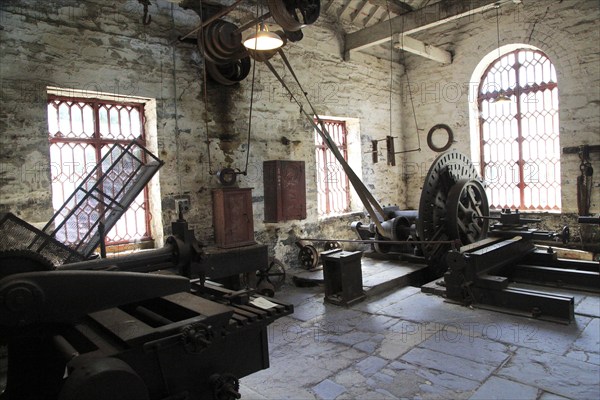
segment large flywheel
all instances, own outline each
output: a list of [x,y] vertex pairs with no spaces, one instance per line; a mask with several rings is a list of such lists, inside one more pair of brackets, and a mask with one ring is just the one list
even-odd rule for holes
[[421,248],[429,266],[431,275],[435,277],[441,277],[447,268],[445,255],[452,247],[448,244],[435,242],[458,240],[464,245],[480,240],[486,237],[488,226],[487,219],[477,217],[489,215],[489,208],[485,191],[475,167],[467,156],[456,151],[451,151],[438,156],[429,170],[424,183],[419,206],[417,229],[419,240],[433,242],[422,244]]

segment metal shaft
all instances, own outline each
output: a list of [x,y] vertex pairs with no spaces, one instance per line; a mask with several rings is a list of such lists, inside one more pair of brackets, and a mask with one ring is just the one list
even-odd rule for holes
[[66,264],[58,268],[58,270],[102,270],[116,265],[121,271],[140,272],[147,272],[156,270],[167,263],[172,263],[175,267],[174,246],[167,243],[165,246],[159,249],[143,251],[124,256],[114,257],[92,260],[83,261],[75,263]]

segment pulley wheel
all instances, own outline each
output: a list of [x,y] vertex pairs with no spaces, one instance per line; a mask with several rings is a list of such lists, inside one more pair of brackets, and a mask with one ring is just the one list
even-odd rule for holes
[[320,14],[320,0],[268,0],[267,2],[270,12],[277,23],[286,31],[299,31],[302,27],[314,23],[318,18]]
[[392,245],[391,244],[381,243],[383,241],[388,240],[387,238],[382,235],[378,233],[375,234],[375,240],[379,242],[373,243],[373,247],[376,252],[382,254],[386,254],[390,252],[392,247]]
[[484,187],[478,180],[461,179],[457,183],[453,185],[448,194],[447,206],[447,226],[449,235],[451,239],[459,239],[462,244],[470,244],[485,238],[488,230],[489,220],[477,217],[489,216],[489,207]]
[[317,251],[314,246],[310,245],[305,245],[300,249],[298,257],[303,267],[308,270],[313,269],[317,267],[318,263],[319,256]]
[[285,268],[282,262],[275,258],[269,258],[269,266],[265,269],[256,271],[256,273],[258,280],[257,286],[260,290],[261,287],[266,287],[270,288],[272,284],[273,291],[279,290],[284,283],[286,274],[285,272]]
[[[440,241],[449,241],[454,239],[448,229],[449,210],[447,205],[449,192],[456,183],[462,180],[479,180],[477,169],[466,155],[456,151],[449,151],[438,156],[431,166],[425,179],[420,199],[417,226],[418,240],[435,242]],[[429,272],[432,278],[441,277],[446,270],[445,255],[451,248],[450,244],[433,243],[421,244],[421,249],[429,267]]]
[[223,64],[215,64],[207,59],[205,64],[206,66],[208,75],[215,81],[223,85],[230,86],[240,82],[247,77],[250,71],[251,64],[249,56]]
[[226,64],[244,57],[248,55],[242,44],[242,34],[235,31],[239,28],[236,25],[226,21],[218,19],[214,21],[199,31],[197,40],[199,48],[206,60],[216,64]]

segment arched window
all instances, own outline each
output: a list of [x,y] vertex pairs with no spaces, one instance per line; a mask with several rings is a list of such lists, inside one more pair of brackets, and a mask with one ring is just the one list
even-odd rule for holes
[[504,54],[492,62],[483,73],[478,89],[477,99],[479,130],[479,153],[482,176],[487,184],[488,199],[492,208],[518,208],[522,210],[538,211],[561,210],[560,163],[558,94],[557,80],[555,68],[547,56],[537,49],[520,48]]

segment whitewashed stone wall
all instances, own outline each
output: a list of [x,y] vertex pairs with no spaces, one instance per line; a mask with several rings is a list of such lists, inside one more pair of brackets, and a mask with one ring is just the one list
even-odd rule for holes
[[[101,0],[58,0],[50,2],[15,0],[1,2],[0,10],[0,211],[10,211],[31,223],[44,223],[52,216],[46,112],[46,86],[53,86],[157,99],[158,156],[166,163],[159,173],[162,198],[162,217],[166,235],[175,216],[174,196],[189,195],[192,209],[186,216],[200,239],[210,244],[213,236],[211,200],[211,189],[219,186],[217,179],[209,174],[201,65],[201,58],[195,45],[175,43],[177,36],[188,32],[199,23],[198,15],[163,0],[151,1],[152,24],[141,25],[142,7],[137,0],[119,0],[108,2]],[[256,88],[248,175],[238,180],[241,187],[253,187],[256,240],[270,245],[271,252],[290,266],[295,265],[297,250],[293,243],[299,236],[351,238],[349,223],[357,215],[321,221],[317,218],[313,130],[265,66],[259,63],[256,72]],[[368,151],[371,139],[380,139],[389,133],[389,62],[357,53],[348,63],[341,60],[341,39],[327,26],[316,24],[304,29],[305,39],[287,46],[286,53],[320,115],[360,118],[362,145]],[[215,171],[223,167],[244,168],[250,97],[250,78],[232,88],[208,84],[208,135],[211,140],[211,167]],[[262,161],[271,159],[302,160],[306,161],[308,219],[280,224],[263,224]],[[403,183],[398,177],[399,167],[389,167],[383,162],[372,166],[370,153],[362,156],[363,180],[381,203],[404,205]],[[401,82],[396,79],[392,97],[396,123],[391,133],[400,137],[399,109]],[[282,63],[274,58],[273,63],[282,72]],[[290,74],[285,72],[285,78],[292,82]]]
[[[522,43],[534,46],[545,52],[556,67],[559,90],[560,148],[585,144],[596,145],[600,143],[600,46],[598,22],[600,15],[600,4],[596,1],[580,0],[528,0],[519,5],[510,3],[500,8],[500,34],[501,46],[516,43]],[[406,187],[415,189],[407,191],[407,207],[418,208],[420,192],[427,171],[437,154],[427,148],[425,141],[428,130],[435,124],[446,123],[453,129],[456,142],[453,147],[466,154],[470,154],[469,91],[475,91],[479,82],[471,82],[471,75],[483,57],[497,48],[495,9],[485,13],[464,18],[424,32],[415,37],[453,52],[453,63],[446,66],[415,56],[407,56],[405,63],[419,126],[421,130],[421,153],[407,153],[404,167]],[[571,225],[573,234],[579,235],[576,220],[577,209],[576,182],[579,173],[579,159],[577,155],[561,155],[562,205],[563,217],[555,214],[541,215],[545,222],[542,226],[548,229],[557,229],[566,224]],[[402,79],[402,128],[406,148],[418,147],[407,81]],[[595,176],[591,212],[600,213],[600,154],[596,153],[592,155]],[[585,239],[591,243],[600,243],[598,229],[583,227]]]

